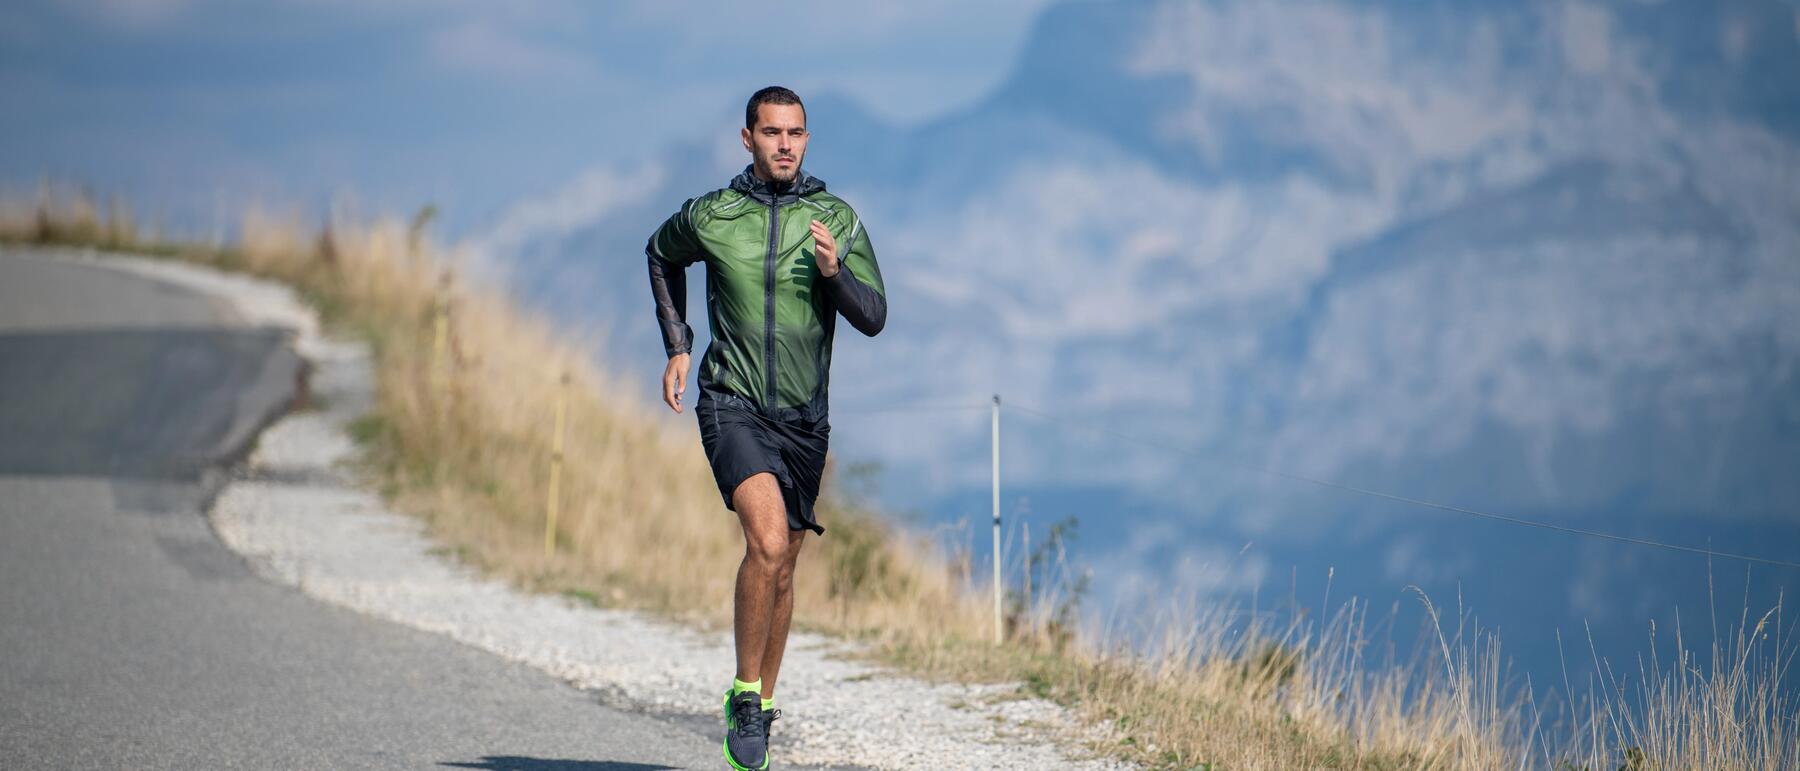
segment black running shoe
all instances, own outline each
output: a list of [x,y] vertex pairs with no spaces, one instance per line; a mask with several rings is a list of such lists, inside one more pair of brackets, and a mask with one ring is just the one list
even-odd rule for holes
[[765,747],[769,746],[769,740],[772,724],[775,720],[782,717],[782,712],[778,709],[764,710],[765,718],[763,724],[763,730]]
[[752,690],[727,697],[727,730],[722,749],[727,762],[738,771],[765,771],[769,764],[767,749],[770,716],[774,711],[762,711],[760,695]]

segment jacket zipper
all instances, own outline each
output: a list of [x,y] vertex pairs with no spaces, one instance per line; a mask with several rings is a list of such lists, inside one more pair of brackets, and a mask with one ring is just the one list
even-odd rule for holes
[[765,261],[765,390],[764,399],[766,411],[772,413],[776,402],[776,363],[775,344],[776,325],[775,312],[776,300],[775,287],[776,265],[779,225],[779,196],[771,198],[769,239]]

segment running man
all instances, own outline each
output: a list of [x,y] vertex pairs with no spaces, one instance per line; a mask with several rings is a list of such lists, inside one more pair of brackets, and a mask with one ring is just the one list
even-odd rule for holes
[[809,135],[802,101],[789,89],[774,85],[757,91],[747,102],[741,138],[753,161],[725,187],[688,200],[651,235],[646,248],[651,287],[668,362],[662,380],[663,400],[678,414],[689,373],[693,331],[686,321],[686,266],[704,261],[711,341],[701,361],[695,410],[704,449],[726,508],[737,513],[747,545],[737,573],[734,601],[735,679],[725,695],[725,758],[739,771],[768,769],[769,724],[780,715],[772,702],[793,610],[793,572],[807,531],[825,533],[814,514],[829,438],[827,389],[836,316],[841,313],[858,332],[874,337],[886,323],[886,294],[868,234],[853,209],[802,168]]

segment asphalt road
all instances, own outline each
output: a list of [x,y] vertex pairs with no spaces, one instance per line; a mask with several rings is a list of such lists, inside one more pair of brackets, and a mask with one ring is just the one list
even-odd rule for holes
[[51,260],[17,247],[0,247],[0,768],[455,768],[586,771],[721,767],[719,729],[702,719],[642,714],[619,708],[538,672],[443,638],[321,604],[293,590],[264,582],[216,539],[201,511],[220,472],[291,398],[300,365],[278,332],[242,328],[225,305],[187,290],[91,265]]

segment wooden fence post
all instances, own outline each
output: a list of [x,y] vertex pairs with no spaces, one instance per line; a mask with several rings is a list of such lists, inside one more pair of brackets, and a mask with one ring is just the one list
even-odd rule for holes
[[570,381],[570,376],[566,366],[561,373],[556,404],[553,443],[553,451],[547,496],[547,507],[545,533],[545,558],[551,558],[554,553],[554,538],[559,509],[561,468],[563,463],[567,394]]

